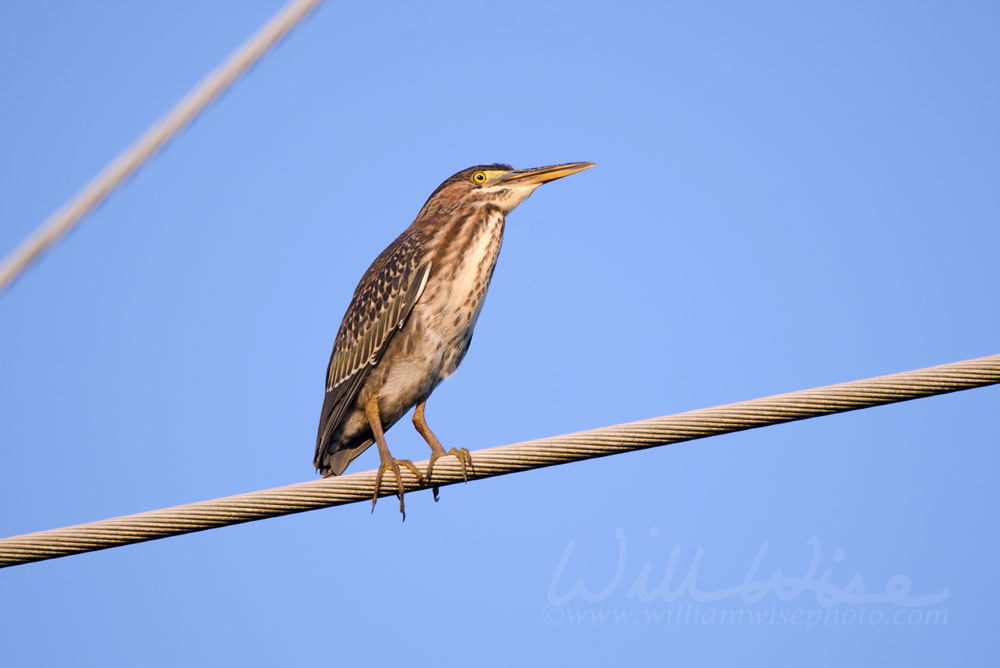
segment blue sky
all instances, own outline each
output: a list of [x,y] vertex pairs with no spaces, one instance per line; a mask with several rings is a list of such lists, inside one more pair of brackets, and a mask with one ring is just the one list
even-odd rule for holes
[[[327,4],[0,298],[0,535],[10,535],[312,479],[311,461],[326,364],[337,326],[356,282],[373,257],[407,225],[439,181],[471,164],[500,161],[521,167],[589,159],[597,168],[543,187],[509,217],[504,247],[469,356],[428,403],[428,419],[445,444],[478,448],[996,353],[1000,133],[1000,12],[994,3],[512,3]],[[841,665],[863,655],[869,663],[987,664],[1000,587],[995,572],[999,389],[990,388],[459,486],[408,496],[405,524],[391,501],[327,510],[0,571],[0,637],[9,665],[397,664],[408,661],[507,665],[519,657],[578,665],[745,662]],[[6,4],[0,7],[0,251],[12,248],[279,8],[279,2]],[[427,450],[406,419],[387,434],[396,456],[423,459]],[[798,592],[745,585],[779,571],[806,588]],[[633,585],[647,568],[650,593],[669,570],[670,595],[639,597]],[[826,600],[813,590],[821,580],[845,590]],[[378,464],[370,450],[350,470]]]

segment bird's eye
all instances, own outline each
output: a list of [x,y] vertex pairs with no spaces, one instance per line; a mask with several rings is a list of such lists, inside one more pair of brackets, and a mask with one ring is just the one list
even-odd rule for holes
[[473,174],[472,179],[475,184],[481,185],[486,182],[487,178],[485,172],[480,171]]

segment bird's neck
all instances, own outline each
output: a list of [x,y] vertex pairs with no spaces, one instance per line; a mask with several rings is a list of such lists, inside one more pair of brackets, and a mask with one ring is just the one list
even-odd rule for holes
[[466,211],[437,216],[425,221],[416,221],[415,225],[423,222],[421,232],[427,236],[428,259],[432,262],[432,274],[447,273],[441,277],[453,280],[465,278],[478,286],[482,285],[484,290],[490,279],[502,241],[506,214],[499,208],[489,203]]

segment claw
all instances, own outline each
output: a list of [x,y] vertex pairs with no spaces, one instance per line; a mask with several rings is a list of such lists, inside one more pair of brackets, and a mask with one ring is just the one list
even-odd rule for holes
[[[460,462],[462,469],[463,481],[468,482],[468,470],[470,469],[474,472],[471,455],[468,449],[464,448],[452,448],[446,452],[442,449],[433,451],[429,460],[427,472],[427,480],[428,485],[432,479],[433,470],[435,463],[439,458],[447,456],[455,456]],[[433,485],[432,489],[434,501],[438,501],[439,497],[439,487]]]
[[375,486],[372,503],[372,512],[374,512],[384,472],[388,469],[392,469],[396,479],[397,487],[397,492],[400,503],[400,510],[402,518],[405,522],[404,488],[401,476],[400,464],[412,472],[420,484],[424,485],[424,477],[415,466],[411,460],[400,460],[389,458],[382,461],[377,472]]

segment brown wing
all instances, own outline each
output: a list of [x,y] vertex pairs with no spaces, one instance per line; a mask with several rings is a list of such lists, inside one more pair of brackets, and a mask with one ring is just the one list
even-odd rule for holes
[[424,288],[430,272],[430,262],[421,262],[410,239],[401,237],[377,258],[359,284],[337,335],[327,372],[326,392],[318,431],[314,465],[320,468],[328,449],[338,444],[330,442],[331,437],[354,404],[368,372],[376,365],[394,333],[401,329]]

